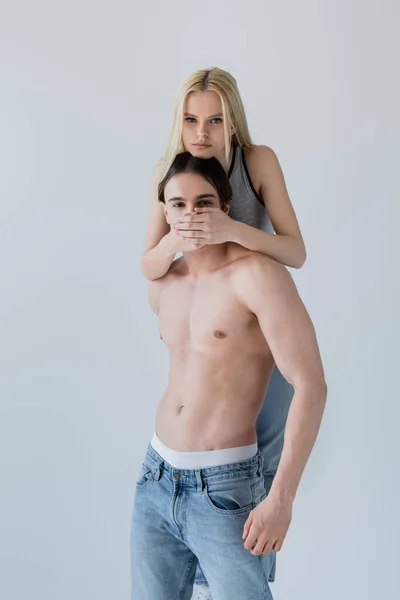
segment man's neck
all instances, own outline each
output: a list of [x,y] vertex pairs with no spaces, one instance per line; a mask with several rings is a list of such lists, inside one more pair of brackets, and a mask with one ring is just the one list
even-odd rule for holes
[[183,254],[190,275],[194,277],[200,276],[211,272],[225,265],[227,261],[228,245],[226,242],[221,244],[217,244],[207,245],[198,250],[188,252]]

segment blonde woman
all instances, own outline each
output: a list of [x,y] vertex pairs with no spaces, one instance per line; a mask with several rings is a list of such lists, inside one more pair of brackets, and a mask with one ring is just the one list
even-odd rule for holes
[[[274,151],[266,146],[253,144],[249,131],[243,105],[236,81],[231,74],[218,68],[197,71],[188,77],[180,89],[176,104],[174,118],[164,157],[155,167],[150,214],[141,264],[143,273],[150,281],[159,278],[167,273],[177,253],[193,250],[207,244],[234,242],[248,249],[262,253],[289,267],[301,268],[306,259],[306,250],[297,219],[288,194],[280,164]],[[158,199],[158,185],[168,171],[177,154],[188,150],[193,156],[207,158],[213,156],[219,160],[227,172],[232,191],[229,214],[217,208],[199,207],[194,214],[186,215],[171,229],[165,219],[164,208]],[[263,455],[265,488],[268,493],[277,469],[283,446],[283,437],[287,415],[293,395],[293,388],[275,367],[256,427],[259,447]],[[209,597],[206,578],[199,564],[194,582],[203,587],[203,598]],[[276,556],[273,548],[273,567],[268,575],[269,581],[274,581]]]

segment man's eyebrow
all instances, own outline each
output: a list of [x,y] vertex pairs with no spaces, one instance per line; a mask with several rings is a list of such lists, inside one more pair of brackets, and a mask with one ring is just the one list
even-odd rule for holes
[[[216,194],[210,193],[204,193],[206,194],[201,194],[197,196],[196,195],[196,200],[199,200],[209,198],[217,198]],[[170,202],[185,201],[185,198],[175,196],[170,198],[166,201]]]
[[[210,118],[223,117],[223,113],[217,113],[219,114],[212,115],[207,118]],[[195,114],[185,112],[184,115],[185,116],[193,117],[197,118],[197,115],[193,115]]]

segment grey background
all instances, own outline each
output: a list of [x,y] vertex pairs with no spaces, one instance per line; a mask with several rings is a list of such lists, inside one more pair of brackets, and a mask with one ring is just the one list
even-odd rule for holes
[[0,478],[0,597],[5,600],[112,600],[129,598],[129,531],[134,484],[153,426],[156,407],[166,385],[168,356],[158,337],[157,323],[147,304],[147,284],[140,274],[139,262],[147,218],[152,167],[163,152],[171,121],[174,98],[181,80],[194,69],[216,65],[231,71],[237,79],[255,142],[270,145],[278,154],[307,245],[308,261],[301,271],[292,272],[317,329],[330,393],[320,436],[301,483],[295,504],[293,523],[278,559],[277,580],[272,587],[276,600],[398,599],[399,468],[398,427],[399,249],[398,234],[399,84],[395,60],[398,50],[398,3],[360,0],[255,2],[147,2],[71,0],[67,2],[0,0],[0,288]]

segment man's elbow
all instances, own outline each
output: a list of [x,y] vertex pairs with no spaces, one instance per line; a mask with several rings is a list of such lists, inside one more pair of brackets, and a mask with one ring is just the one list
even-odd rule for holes
[[315,380],[314,387],[314,393],[316,398],[318,402],[320,402],[324,404],[326,403],[328,390],[327,384],[325,379],[323,376],[316,381]]
[[296,392],[309,402],[325,404],[327,399],[328,388],[324,375],[306,378],[300,382],[294,382],[293,385],[295,392]]
[[321,381],[318,385],[318,395],[320,399],[321,402],[326,403],[328,391],[327,383],[324,377],[323,377]]

